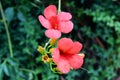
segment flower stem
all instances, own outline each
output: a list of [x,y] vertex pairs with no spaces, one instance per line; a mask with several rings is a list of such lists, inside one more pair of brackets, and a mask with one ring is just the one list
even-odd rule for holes
[[61,0],[58,0],[58,13],[61,12]]
[[8,28],[8,26],[6,22],[5,16],[3,10],[1,2],[0,3],[0,10],[3,21],[5,28],[8,40],[8,43],[10,55],[13,59],[13,53],[11,40],[10,35]]
[[51,39],[49,39],[49,41],[45,44],[44,48],[46,51],[46,48],[50,42]]

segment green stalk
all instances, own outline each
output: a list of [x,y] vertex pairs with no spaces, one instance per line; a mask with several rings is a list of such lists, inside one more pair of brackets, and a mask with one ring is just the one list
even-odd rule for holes
[[8,28],[8,26],[6,22],[5,16],[3,10],[1,2],[0,3],[0,10],[3,21],[5,28],[8,40],[8,43],[10,55],[13,59],[13,53],[11,40],[10,35]]
[[45,44],[44,49],[46,50],[47,47],[50,42],[51,39],[49,39],[49,41]]
[[58,13],[61,12],[61,0],[58,0]]

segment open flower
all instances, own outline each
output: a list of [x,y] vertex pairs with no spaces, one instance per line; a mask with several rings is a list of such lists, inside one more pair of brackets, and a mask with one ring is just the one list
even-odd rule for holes
[[39,14],[39,18],[38,16],[39,20],[43,27],[45,27],[47,29],[45,33],[45,34],[48,38],[52,38],[56,39],[60,37],[61,37],[61,31],[63,33],[67,33],[71,32],[73,28],[73,23],[69,20],[73,17],[72,16],[70,13],[66,12],[59,12],[57,15],[57,10],[55,5],[50,5],[46,8],[45,8],[44,12],[44,16],[40,15]]
[[59,40],[58,43],[58,48],[55,48],[52,52],[52,57],[53,61],[57,64],[58,69],[63,73],[68,73],[70,70],[70,68],[75,69],[77,69],[81,67],[83,63],[83,59],[84,57],[78,54],[82,47],[82,44],[78,42],[73,42],[71,39],[67,38],[63,38]]

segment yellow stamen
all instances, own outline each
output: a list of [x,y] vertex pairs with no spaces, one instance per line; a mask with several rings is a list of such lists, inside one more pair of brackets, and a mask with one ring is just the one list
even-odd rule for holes
[[58,27],[56,23],[54,27],[56,30]]
[[85,57],[85,54],[83,53],[78,54],[83,58]]
[[73,70],[73,67],[71,67],[69,68]]

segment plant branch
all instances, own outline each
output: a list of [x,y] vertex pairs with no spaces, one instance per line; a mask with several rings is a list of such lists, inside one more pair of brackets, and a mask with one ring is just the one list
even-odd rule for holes
[[5,28],[8,40],[8,44],[9,48],[10,56],[13,57],[13,53],[11,40],[10,35],[8,28],[8,27],[5,17],[2,6],[1,1],[0,4],[0,10],[3,21]]

